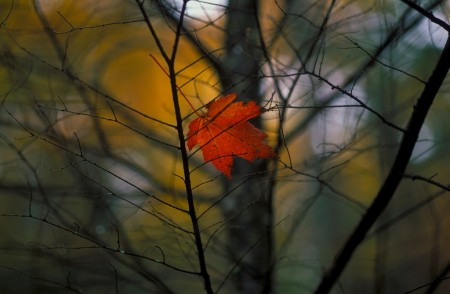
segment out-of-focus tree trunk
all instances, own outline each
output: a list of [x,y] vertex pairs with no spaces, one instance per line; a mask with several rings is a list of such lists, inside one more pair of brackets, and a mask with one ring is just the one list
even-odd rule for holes
[[[257,174],[265,163],[261,161],[257,161],[253,164],[236,159],[233,172],[233,180],[224,184],[231,188],[239,185],[238,191],[224,201],[223,210],[225,217],[231,219],[229,226],[229,254],[234,262],[239,264],[234,271],[232,276],[233,282],[240,293],[267,293],[272,292],[272,276],[271,272],[272,246],[272,240],[270,230],[272,220],[271,205],[271,199],[267,199],[268,192],[265,188],[264,175]],[[228,7],[226,47],[226,59],[224,63],[226,74],[221,77],[225,92],[237,92],[240,99],[246,101],[251,100],[261,104],[260,85],[260,72],[263,59],[256,18],[258,13],[254,0],[231,0]],[[257,127],[261,127],[261,120],[252,121]]]

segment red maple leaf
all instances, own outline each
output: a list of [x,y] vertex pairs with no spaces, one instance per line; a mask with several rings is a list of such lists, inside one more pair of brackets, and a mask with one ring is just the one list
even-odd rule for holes
[[207,105],[207,113],[197,118],[190,123],[187,141],[187,145],[190,151],[195,145],[199,145],[203,153],[204,160],[207,162],[211,161],[215,167],[229,178],[231,178],[231,171],[233,163],[233,156],[238,156],[248,161],[252,161],[258,158],[270,158],[275,156],[273,149],[265,143],[266,134],[247,121],[253,118],[259,116],[262,108],[252,101],[248,103],[240,102],[233,102],[238,96],[234,93],[222,97]]

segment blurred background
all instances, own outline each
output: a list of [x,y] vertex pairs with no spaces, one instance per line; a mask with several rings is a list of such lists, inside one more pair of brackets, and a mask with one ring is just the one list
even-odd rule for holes
[[[167,63],[161,51],[171,56],[177,35],[180,43],[174,58],[179,95],[185,136],[196,112],[205,113],[205,105],[224,94],[236,92],[240,101],[255,101],[267,110],[252,122],[268,134],[268,143],[278,152],[278,158],[250,163],[236,158],[232,181],[226,178],[209,163],[205,163],[198,147],[189,153],[189,165],[195,203],[209,272],[215,293],[312,293],[378,191],[391,166],[414,105],[430,75],[446,41],[446,32],[400,1],[326,0],[226,0],[188,1],[180,29],[183,0],[34,1],[0,0],[0,293],[204,293],[186,198],[179,139]],[[407,293],[425,293],[426,287],[449,263],[450,219],[448,194],[450,159],[449,83],[446,79],[425,122],[405,176],[392,201],[351,260],[332,293]],[[420,1],[420,5],[447,23],[450,8],[448,1]],[[450,286],[445,280],[436,293],[444,293]]]

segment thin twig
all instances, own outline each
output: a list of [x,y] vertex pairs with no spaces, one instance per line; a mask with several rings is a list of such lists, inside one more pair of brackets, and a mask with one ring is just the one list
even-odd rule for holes
[[332,266],[325,274],[315,292],[318,294],[329,293],[346,267],[354,253],[366,236],[367,233],[388,205],[393,197],[403,177],[406,168],[410,160],[415,145],[418,139],[419,133],[431,106],[450,68],[450,39],[448,36],[446,44],[433,72],[423,90],[416,104],[400,146],[396,157],[389,173],[373,202],[342,248],[337,255]]
[[450,32],[450,25],[445,22],[439,18],[435,17],[433,13],[428,11],[422,7],[418,4],[410,0],[400,0],[420,13],[427,18],[432,22],[438,25],[448,32],[449,34]]
[[[175,31],[175,38],[173,42],[171,55],[169,55],[166,51],[151,21],[146,12],[142,2],[136,0],[137,3],[153,38],[158,48],[168,67],[168,75],[170,80],[173,104],[177,123],[176,125],[178,137],[180,145],[180,150],[182,161],[186,194],[189,210],[189,214],[193,230],[195,243],[200,270],[200,275],[202,276],[206,293],[210,294],[214,293],[212,287],[211,282],[206,263],[205,253],[202,242],[201,232],[196,212],[189,167],[189,159],[184,137],[183,123],[178,94],[179,88],[177,84],[177,79],[175,66],[175,62],[178,52],[180,39],[183,27],[183,23],[188,1],[184,0],[181,9],[180,14]],[[154,60],[159,64],[156,59]]]

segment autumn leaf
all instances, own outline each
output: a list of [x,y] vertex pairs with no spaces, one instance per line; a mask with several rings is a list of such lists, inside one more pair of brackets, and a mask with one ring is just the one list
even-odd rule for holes
[[194,146],[199,145],[203,153],[204,160],[207,162],[211,161],[215,167],[229,178],[231,178],[231,171],[234,159],[233,156],[238,156],[248,161],[252,161],[258,158],[270,158],[276,155],[273,149],[265,143],[266,134],[247,121],[253,118],[259,116],[262,108],[252,101],[248,103],[240,102],[233,102],[238,96],[234,93],[222,97],[211,103],[207,106],[207,113],[195,119],[190,123],[187,141],[187,145],[190,151]]

